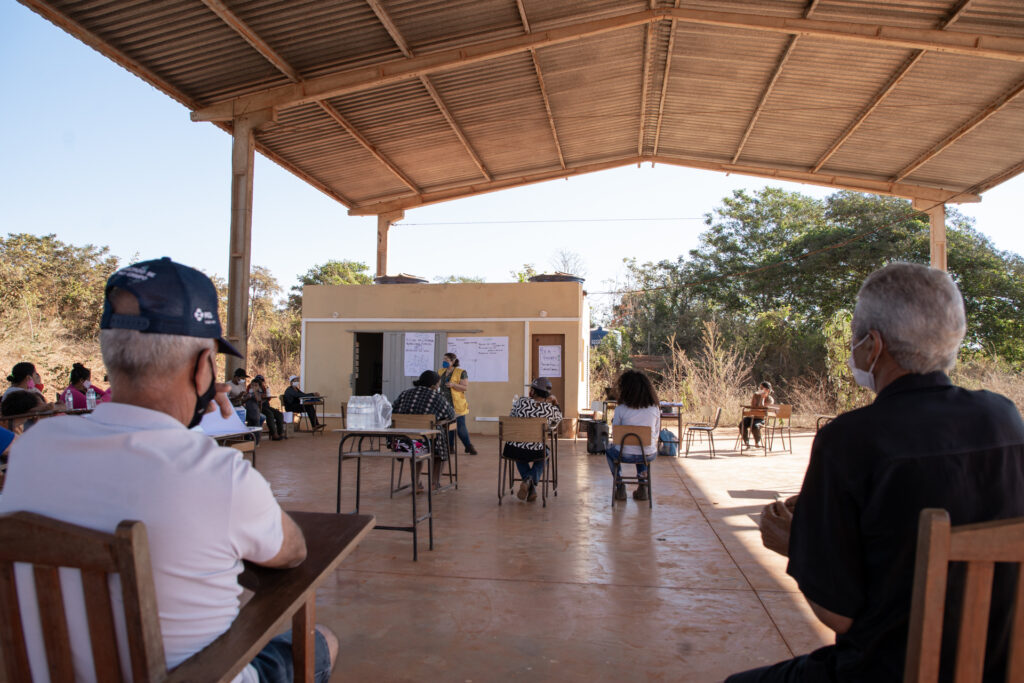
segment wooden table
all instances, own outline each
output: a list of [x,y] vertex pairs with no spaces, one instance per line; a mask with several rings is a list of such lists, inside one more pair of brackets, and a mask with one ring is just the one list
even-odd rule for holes
[[[741,422],[734,450],[738,450],[740,441],[742,437],[742,422],[744,418],[762,419],[764,422],[764,427],[767,428],[767,421],[771,414],[777,412],[778,405],[758,406],[741,405]],[[761,448],[766,456],[769,449],[769,440],[767,435],[762,433],[761,444]]]
[[[428,521],[429,550],[433,550],[432,483],[433,459],[433,439],[447,433],[436,429],[424,428],[411,428],[405,429],[383,428],[381,429],[337,429],[333,431],[341,435],[338,453],[338,472],[337,481],[336,512],[340,512],[342,481],[342,465],[344,460],[353,459],[357,460],[357,469],[355,503],[355,514],[359,513],[361,481],[361,463],[363,458],[386,458],[392,460],[408,460],[410,464],[410,476],[412,480],[411,505],[411,526],[393,526],[377,525],[376,529],[411,532],[413,536],[413,558],[415,562],[418,558],[418,524],[423,521]],[[427,512],[422,515],[417,515],[416,492],[416,464],[426,460],[428,483],[426,488],[427,498]],[[409,440],[418,439],[427,444],[427,452],[417,454],[411,447],[409,452],[390,450],[385,446],[388,438],[399,438]],[[377,448],[372,450],[364,449],[363,444],[368,439],[377,441]],[[344,451],[346,442],[358,440],[355,450]],[[382,442],[385,447],[380,449]]]
[[251,453],[253,468],[256,468],[256,436],[262,431],[262,427],[247,427],[241,431],[222,434],[210,434],[209,436],[215,440],[218,445],[223,446],[233,447],[243,453]]
[[242,670],[271,639],[277,635],[282,624],[290,617],[293,633],[293,654],[295,658],[295,681],[313,682],[314,649],[305,647],[305,639],[299,636],[315,627],[315,591],[336,569],[340,563],[356,546],[374,525],[374,517],[366,515],[340,515],[327,513],[289,512],[305,536],[307,556],[303,564],[291,569],[272,569],[248,563],[238,582],[254,593],[251,599],[242,607],[231,628],[204,650],[190,658],[172,672],[171,679],[178,681],[210,680],[209,671],[224,669],[222,665],[215,666],[209,653],[215,653],[218,658],[235,662],[232,669],[220,680],[229,681]]
[[[674,417],[677,423],[677,434],[675,442],[676,446],[676,453],[678,458],[681,444],[682,432],[682,409],[686,405],[681,402],[674,402],[662,401],[660,404],[661,420],[667,418],[671,419]],[[658,440],[659,446],[662,441],[659,429]]]
[[[299,399],[300,406],[313,405],[319,418],[319,423],[315,428],[310,423],[310,430],[313,435],[324,430],[325,426],[325,399],[321,396],[304,396]],[[300,426],[303,416],[308,420],[308,416],[304,411],[300,417]]]

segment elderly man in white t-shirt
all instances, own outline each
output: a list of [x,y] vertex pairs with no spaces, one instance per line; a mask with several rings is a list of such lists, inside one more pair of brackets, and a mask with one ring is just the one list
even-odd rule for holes
[[[271,567],[293,567],[305,560],[306,548],[302,532],[275,500],[268,484],[234,449],[218,447],[210,437],[191,429],[215,403],[228,415],[227,385],[215,384],[215,352],[239,355],[221,336],[215,287],[203,273],[165,258],[125,267],[108,279],[101,329],[101,347],[112,390],[113,402],[99,405],[91,415],[57,417],[40,422],[13,445],[0,512],[26,510],[111,533],[123,519],[143,520],[147,528],[167,664],[171,669],[206,646],[227,629],[238,614],[241,589],[237,582],[244,560]],[[272,640],[236,681],[292,681],[289,633]],[[73,615],[80,610],[68,604],[76,680],[93,680],[87,624]],[[327,681],[337,650],[337,640],[327,629],[317,626],[316,680]],[[24,614],[32,670],[46,670],[45,658],[37,614]],[[81,588],[65,592],[69,603],[82,603]],[[32,585],[20,573],[19,586]]]

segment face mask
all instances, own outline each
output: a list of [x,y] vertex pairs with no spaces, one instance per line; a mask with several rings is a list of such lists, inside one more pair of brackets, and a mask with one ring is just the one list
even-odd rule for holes
[[91,388],[91,381],[89,380],[85,380],[84,383],[83,383],[86,389]]
[[851,354],[848,359],[847,363],[853,374],[854,379],[857,384],[875,393],[875,382],[873,372],[874,367],[877,362],[877,357],[868,370],[863,370],[856,367],[852,352],[866,340],[871,336],[867,335],[851,348]]
[[291,384],[293,387],[298,388],[300,384],[301,383],[297,380],[296,380],[291,383]]
[[447,361],[443,361],[442,363],[442,367],[444,368],[448,368],[450,367],[450,363]]
[[[214,380],[215,374],[215,368],[213,368],[211,362],[211,380],[208,389],[204,391],[202,395],[197,395],[195,411],[187,427],[190,429],[198,425],[201,421],[204,414],[205,414],[210,403],[216,394],[216,385]],[[197,358],[195,369],[197,373],[200,360],[201,359]]]

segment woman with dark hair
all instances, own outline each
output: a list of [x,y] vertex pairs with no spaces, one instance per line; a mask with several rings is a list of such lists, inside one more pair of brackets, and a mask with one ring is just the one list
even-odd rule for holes
[[[617,383],[618,404],[615,409],[612,425],[649,426],[651,442],[642,448],[636,445],[624,445],[620,456],[619,447],[613,443],[608,446],[606,454],[610,469],[617,482],[622,472],[615,460],[636,464],[638,478],[642,480],[647,479],[648,463],[657,456],[657,439],[660,429],[660,405],[657,395],[649,378],[644,372],[637,370],[626,370],[620,376]],[[649,485],[642,481],[632,495],[634,499],[640,501],[649,500]],[[624,483],[620,482],[616,485],[615,498],[619,500],[626,500],[626,489]]]
[[90,387],[95,393],[97,403],[104,402],[109,402],[111,398],[109,389],[105,390],[91,384],[91,370],[80,363],[74,363],[70,375],[70,382],[68,387],[62,391],[58,398],[58,404],[67,406],[67,396],[71,394],[73,409],[80,410],[88,408],[87,394]]
[[[445,400],[438,389],[441,382],[441,375],[431,370],[422,371],[419,378],[413,382],[413,387],[402,392],[395,401],[392,407],[392,414],[432,414],[437,422],[450,420],[455,416],[451,404]],[[432,488],[436,490],[440,488],[440,481],[442,462],[448,459],[447,439],[435,439],[434,444],[431,483]],[[418,483],[423,463],[419,461],[416,465],[416,479]],[[422,490],[418,484],[417,491]]]
[[[466,423],[466,418],[469,412],[466,394],[468,387],[468,372],[460,367],[459,361],[455,353],[449,352],[443,356],[442,368],[438,370],[441,380],[441,391],[444,397],[453,408],[456,419],[457,434],[465,449],[467,455],[477,455],[477,451],[471,443]],[[454,448],[455,434],[449,432],[449,448]]]
[[6,398],[10,393],[23,390],[28,391],[33,391],[43,398],[43,383],[34,365],[29,362],[20,362],[15,364],[11,372],[7,379],[11,386],[7,388],[0,399]]
[[[740,427],[743,443],[743,449],[750,448],[748,430],[753,433],[755,443],[755,447],[760,448],[761,434],[760,428],[764,425],[764,417],[748,417],[743,418],[741,422]],[[754,408],[764,408],[774,404],[774,398],[772,394],[772,386],[768,381],[762,381],[754,393],[749,407]]]

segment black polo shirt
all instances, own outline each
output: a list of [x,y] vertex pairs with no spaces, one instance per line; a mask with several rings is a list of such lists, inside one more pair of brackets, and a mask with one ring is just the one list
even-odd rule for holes
[[[849,632],[838,637],[830,655],[838,681],[902,679],[912,590],[919,511],[929,507],[948,509],[953,525],[1024,516],[1024,422],[1011,400],[988,391],[970,391],[954,386],[943,372],[905,375],[884,388],[871,405],[839,416],[817,433],[792,525],[788,570],[808,599],[833,612],[854,619]],[[1010,571],[998,568],[987,654],[1001,682],[1009,624],[1004,612],[1014,594]],[[962,591],[962,571],[950,573],[951,596]],[[950,610],[959,611],[952,598]]]

